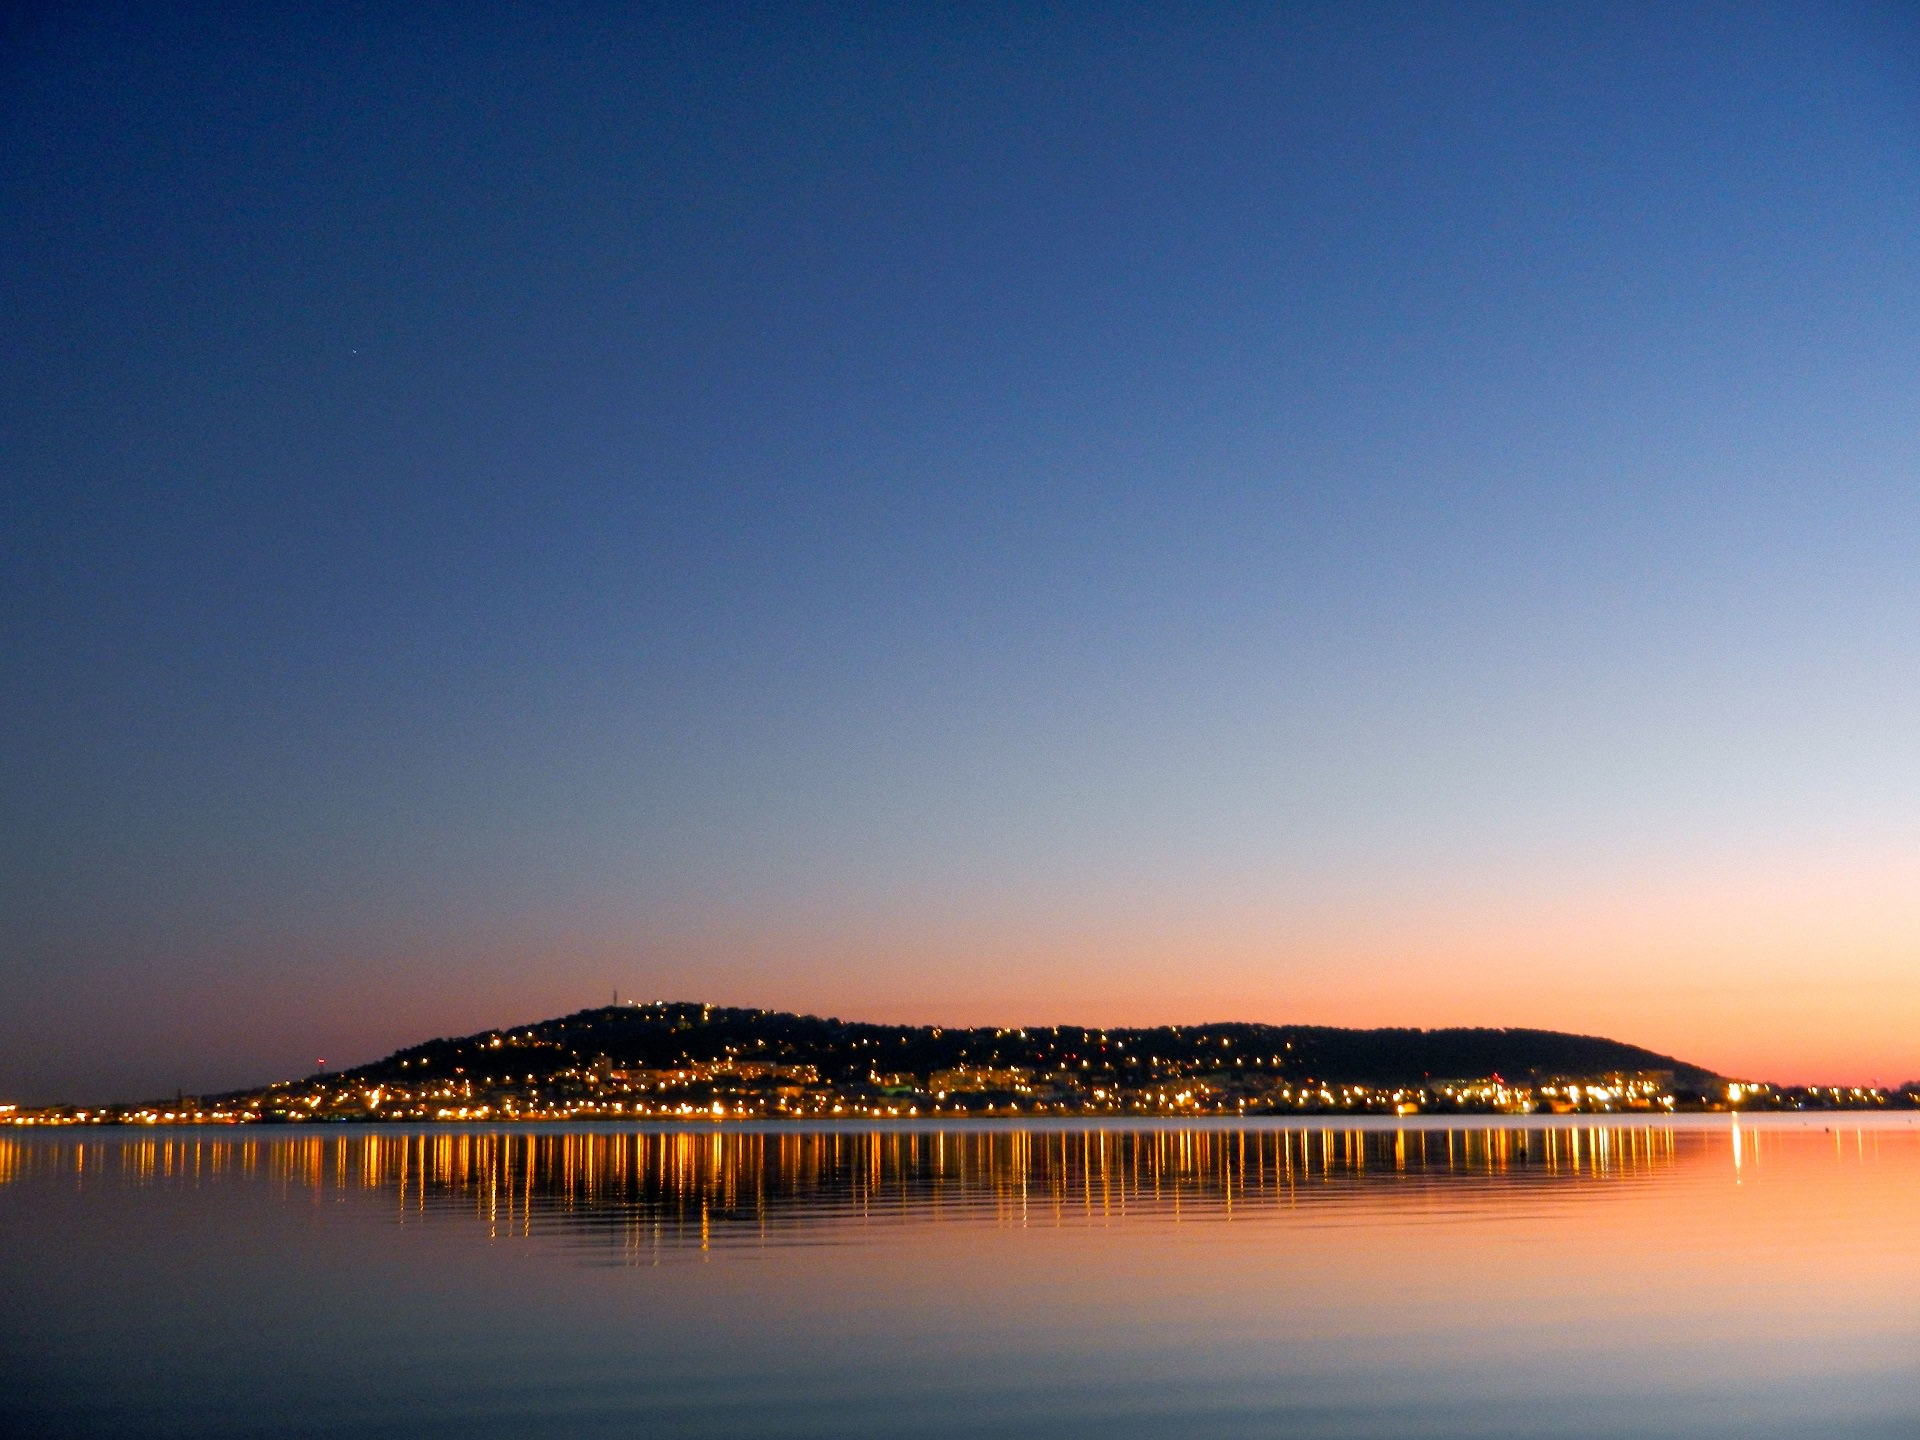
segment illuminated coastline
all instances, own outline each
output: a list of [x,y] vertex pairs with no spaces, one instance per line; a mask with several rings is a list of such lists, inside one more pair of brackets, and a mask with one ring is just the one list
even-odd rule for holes
[[987,1119],[1522,1115],[1657,1115],[1724,1110],[1902,1110],[1920,1103],[1915,1087],[1790,1087],[1720,1076],[1679,1060],[1601,1037],[1528,1030],[1360,1030],[1237,1023],[1112,1030],[1069,1026],[975,1030],[871,1024],[681,1001],[585,1010],[539,1023],[426,1042],[365,1066],[214,1096],[111,1106],[0,1107],[0,1125],[363,1123],[901,1121]]

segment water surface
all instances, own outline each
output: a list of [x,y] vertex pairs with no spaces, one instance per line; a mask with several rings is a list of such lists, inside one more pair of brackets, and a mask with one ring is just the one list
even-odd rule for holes
[[1199,1437],[1920,1436],[1920,1125],[1842,1118],[1473,1125],[1378,1123],[762,1128],[326,1128],[0,1134],[0,1424],[9,1434],[63,1436]]

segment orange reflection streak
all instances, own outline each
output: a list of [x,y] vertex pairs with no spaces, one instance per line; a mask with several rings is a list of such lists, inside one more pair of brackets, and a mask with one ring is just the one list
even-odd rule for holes
[[631,1245],[644,1230],[649,1249],[775,1241],[852,1227],[966,1221],[1013,1227],[1111,1226],[1141,1220],[1212,1221],[1330,1200],[1361,1187],[1395,1186],[1411,1194],[1467,1193],[1476,1184],[1539,1185],[1628,1181],[1673,1168],[1685,1148],[1733,1144],[1735,1165],[1742,1161],[1738,1129],[1679,1129],[1667,1124],[1517,1128],[1117,1128],[794,1131],[426,1131],[335,1137],[153,1139],[58,1144],[0,1134],[0,1186],[56,1169],[76,1183],[235,1184],[263,1170],[284,1190],[303,1189],[314,1203],[348,1192],[390,1197],[400,1223],[467,1212],[500,1237],[563,1229],[616,1232]]
[[[1648,1193],[1650,1182],[1684,1181],[1688,1194],[1784,1193],[1779,1187],[1817,1162],[1828,1185],[1837,1171],[1920,1177],[1920,1126],[1905,1121],[1827,1126],[1740,1121],[1306,1129],[1286,1126],[863,1130],[489,1130],[385,1132],[353,1137],[88,1137],[83,1143],[0,1134],[0,1188],[48,1178],[74,1187],[243,1185],[262,1175],[287,1199],[368,1196],[394,1224],[470,1222],[495,1241],[543,1238],[606,1247],[612,1263],[651,1264],[670,1254],[847,1240],[928,1225],[1055,1230],[1254,1223],[1291,1214],[1336,1217],[1343,1202],[1402,1205],[1429,1216],[1461,1216],[1476,1207]],[[1606,1213],[1587,1206],[1588,1224]]]

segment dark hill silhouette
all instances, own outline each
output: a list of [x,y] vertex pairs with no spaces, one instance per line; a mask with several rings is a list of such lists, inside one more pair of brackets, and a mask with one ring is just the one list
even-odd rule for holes
[[1257,1066],[1267,1076],[1338,1083],[1394,1084],[1498,1075],[1511,1081],[1669,1070],[1682,1085],[1714,1079],[1703,1067],[1616,1040],[1537,1029],[1358,1029],[1224,1022],[1193,1026],[1101,1029],[1069,1026],[1010,1029],[888,1025],[683,1002],[595,1008],[532,1024],[424,1043],[329,1079],[410,1080],[457,1076],[472,1082],[523,1083],[595,1066],[663,1070],[730,1059],[815,1068],[822,1083],[861,1084],[876,1075],[919,1076],[966,1067],[1021,1067],[1037,1071],[1082,1066],[1145,1074],[1156,1063],[1230,1072]]

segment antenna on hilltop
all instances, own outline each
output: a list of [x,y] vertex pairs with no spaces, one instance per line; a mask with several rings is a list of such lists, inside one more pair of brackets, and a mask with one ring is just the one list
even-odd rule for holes
[[617,986],[612,990],[612,1003],[616,1008],[619,1003]]

